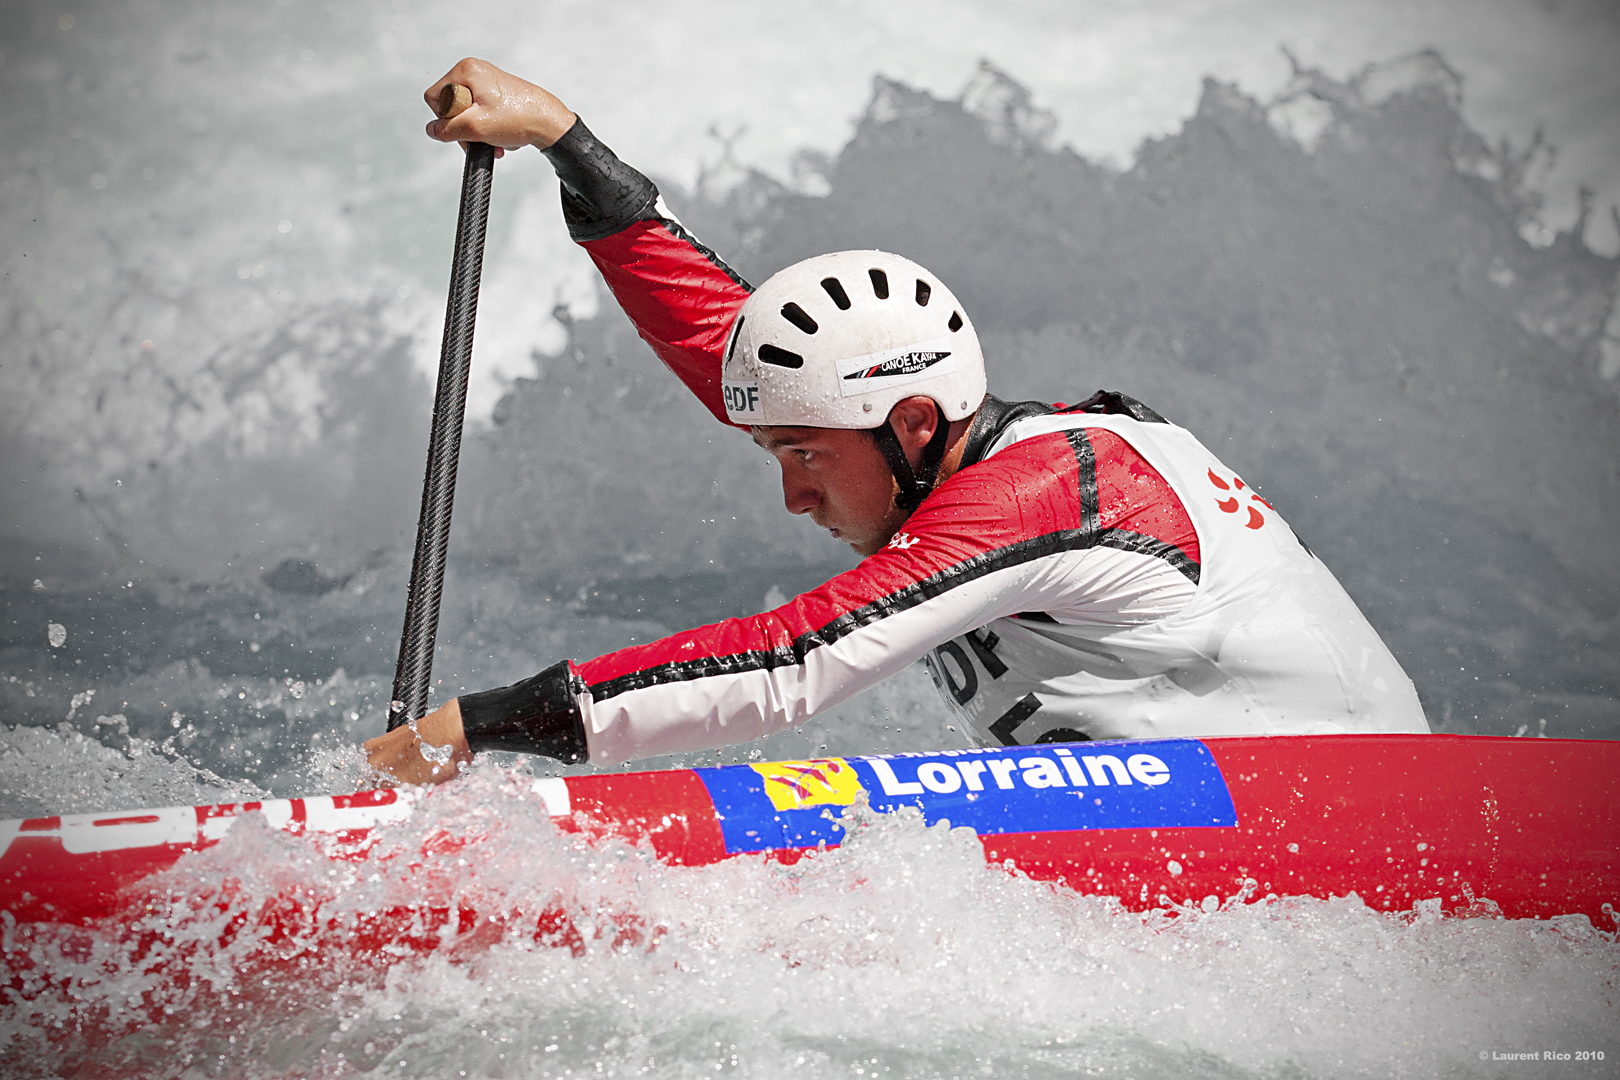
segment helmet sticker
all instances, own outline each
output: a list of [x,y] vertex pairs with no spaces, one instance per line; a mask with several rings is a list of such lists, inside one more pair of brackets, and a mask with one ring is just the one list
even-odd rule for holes
[[846,381],[889,377],[914,374],[923,371],[951,355],[950,352],[913,351],[900,354],[881,363],[846,374],[841,377]]
[[958,367],[956,342],[949,338],[940,338],[838,361],[837,368],[842,397],[851,397],[949,373]]
[[741,382],[722,381],[722,394],[728,418],[738,421],[757,420],[763,418],[763,410],[760,399],[760,385],[757,381]]

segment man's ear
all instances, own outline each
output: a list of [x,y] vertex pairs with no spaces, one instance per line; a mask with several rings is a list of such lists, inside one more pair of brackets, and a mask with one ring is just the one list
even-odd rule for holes
[[919,395],[903,399],[894,405],[889,415],[889,420],[909,458],[916,458],[934,435],[937,425],[945,421],[936,404],[931,398]]

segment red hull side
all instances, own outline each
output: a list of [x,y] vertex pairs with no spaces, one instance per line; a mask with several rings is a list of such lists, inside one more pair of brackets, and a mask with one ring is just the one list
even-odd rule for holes
[[[1498,912],[1513,919],[1585,913],[1599,929],[1613,929],[1620,879],[1620,743],[1437,736],[1332,736],[1206,740],[1235,811],[1236,827],[1111,828],[981,834],[987,860],[1091,894],[1117,896],[1131,909],[1273,895],[1326,896],[1355,892],[1376,910],[1403,911],[1422,903],[1465,915]],[[184,853],[212,845],[240,812],[258,811],[282,828],[335,835],[334,858],[365,858],[363,840],[369,827],[410,816],[417,798],[379,792],[329,798],[51,818],[6,823],[0,837],[0,906],[16,922],[82,923],[119,911],[147,875],[170,866]],[[696,771],[673,770],[544,780],[536,786],[561,829],[646,843],[666,863],[696,866],[731,858],[710,790]],[[777,844],[761,854],[793,862],[803,848]],[[1085,744],[1106,752],[1127,744]]]
[[1401,911],[1437,897],[1446,911],[1477,911],[1475,899],[1493,901],[1507,918],[1542,918],[1580,912],[1601,929],[1615,929],[1610,913],[1620,902],[1620,743],[1449,736],[1366,736],[1321,738],[1237,738],[1206,741],[1228,783],[1240,825],[1236,830],[1186,829],[1014,834],[984,838],[989,861],[1010,859],[1033,877],[1063,882],[1081,892],[1118,896],[1133,910],[1158,906],[1162,895],[1179,904],[1239,894],[1252,879],[1252,895],[1342,896],[1354,890],[1374,909]]

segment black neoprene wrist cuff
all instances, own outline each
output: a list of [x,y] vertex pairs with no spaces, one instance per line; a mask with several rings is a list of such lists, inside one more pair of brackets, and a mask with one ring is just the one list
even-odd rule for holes
[[547,756],[570,764],[585,761],[589,755],[586,734],[576,695],[584,689],[583,681],[573,673],[566,659],[512,686],[459,697],[459,703],[464,733],[470,749],[510,751]]
[[565,134],[541,152],[549,159],[561,181],[564,216],[572,238],[577,242],[601,239],[616,233],[637,221],[656,217],[657,188],[647,177],[617,158],[613,151],[596,139],[581,119],[577,119]]

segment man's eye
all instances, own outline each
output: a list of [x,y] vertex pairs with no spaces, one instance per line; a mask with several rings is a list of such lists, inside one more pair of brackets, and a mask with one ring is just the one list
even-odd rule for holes
[[796,449],[795,452],[799,459],[803,463],[809,463],[814,456],[815,452],[807,449]]

